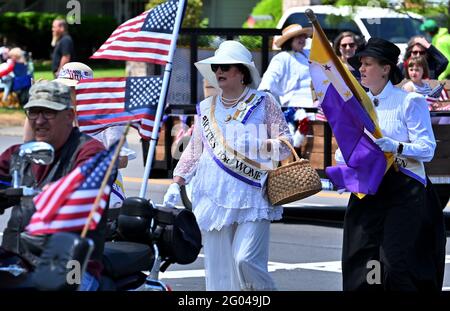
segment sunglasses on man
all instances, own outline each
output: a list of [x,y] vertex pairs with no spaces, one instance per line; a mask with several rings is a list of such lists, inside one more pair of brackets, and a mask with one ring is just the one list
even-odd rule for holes
[[226,72],[229,71],[232,65],[230,64],[211,64],[211,70],[215,73],[220,68],[222,72]]

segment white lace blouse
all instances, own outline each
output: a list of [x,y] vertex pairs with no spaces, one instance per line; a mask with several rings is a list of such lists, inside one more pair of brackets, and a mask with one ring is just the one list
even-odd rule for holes
[[[192,137],[186,149],[183,153],[174,171],[174,176],[180,176],[192,185],[191,199],[193,206],[193,211],[197,219],[200,228],[205,231],[219,230],[224,226],[251,221],[264,220],[280,220],[282,215],[282,207],[274,206],[269,203],[265,190],[248,184],[230,175],[221,169],[215,162],[208,151],[204,148],[202,140],[202,129],[196,119]],[[292,142],[291,136],[283,114],[278,105],[270,94],[266,94],[265,99],[254,111],[246,124],[264,124],[269,128],[273,125],[278,133],[277,137],[271,137],[271,131],[267,131],[267,138],[275,138],[282,136]],[[233,115],[237,108],[226,108],[221,104],[220,97],[216,97],[215,115],[219,128],[224,131],[226,124],[225,119],[228,114]],[[279,148],[279,158],[283,159],[288,156],[290,151],[283,143]]]

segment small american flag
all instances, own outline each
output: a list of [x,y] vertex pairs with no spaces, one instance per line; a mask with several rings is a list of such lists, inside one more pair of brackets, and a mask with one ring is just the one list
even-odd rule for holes
[[118,27],[101,47],[90,57],[96,59],[104,59],[136,61],[150,62],[165,65],[168,61],[169,49],[174,36],[174,27],[179,0],[172,0],[164,3],[129,20]]
[[[50,234],[63,231],[77,231],[83,229],[94,203],[107,170],[118,144],[117,142],[108,149],[98,154],[87,162],[76,168],[69,174],[55,182],[33,199],[36,209],[26,229],[31,235]],[[90,225],[90,230],[94,230],[99,221],[108,201],[117,166],[117,161],[102,195],[99,205]]]
[[449,99],[447,92],[445,88],[445,83],[441,83],[433,89],[426,97],[427,102],[430,104],[432,104],[439,101],[448,101]]
[[108,127],[116,125],[123,125],[131,121],[133,127],[137,128],[140,134],[143,139],[150,139],[153,128],[157,106],[162,86],[162,79],[158,76],[151,77],[103,78],[81,80],[76,87],[76,107],[79,127],[82,132],[91,133],[96,133],[101,131]]

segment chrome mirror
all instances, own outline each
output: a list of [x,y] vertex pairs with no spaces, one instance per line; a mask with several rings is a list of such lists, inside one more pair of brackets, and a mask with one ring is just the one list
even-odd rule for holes
[[19,152],[19,156],[25,160],[33,163],[39,165],[48,165],[52,163],[54,159],[54,148],[50,144],[43,142],[31,142],[23,144],[20,148]]

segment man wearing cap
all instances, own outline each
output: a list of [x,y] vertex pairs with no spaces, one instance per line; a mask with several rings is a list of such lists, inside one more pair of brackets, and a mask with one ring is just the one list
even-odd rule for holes
[[[73,126],[74,114],[70,92],[70,88],[57,82],[42,81],[35,84],[30,88],[30,100],[24,107],[34,140],[48,143],[55,148],[55,158],[52,164],[45,166],[40,166],[33,164],[26,167],[23,173],[23,185],[41,189],[46,185],[57,180],[66,175],[75,168],[106,148],[100,142],[80,132],[77,128]],[[35,210],[32,204],[27,206],[22,204],[14,206],[3,236],[2,246],[6,249],[22,254],[25,252],[24,243],[20,238],[20,234],[25,228]],[[96,229],[88,234],[95,244],[95,248],[91,257],[93,261],[88,264],[88,271],[92,274],[99,276],[101,269],[101,260],[103,251],[106,220],[102,219]],[[13,145],[0,155],[0,179],[6,179],[10,174],[11,160],[18,151],[21,145]]]
[[[431,19],[427,19],[420,27],[420,31],[427,32],[432,38],[432,44],[450,61],[450,35],[447,28],[439,28],[439,27],[435,20]],[[446,67],[445,71],[440,74],[438,78],[440,80],[442,80],[450,78],[450,63]]]

